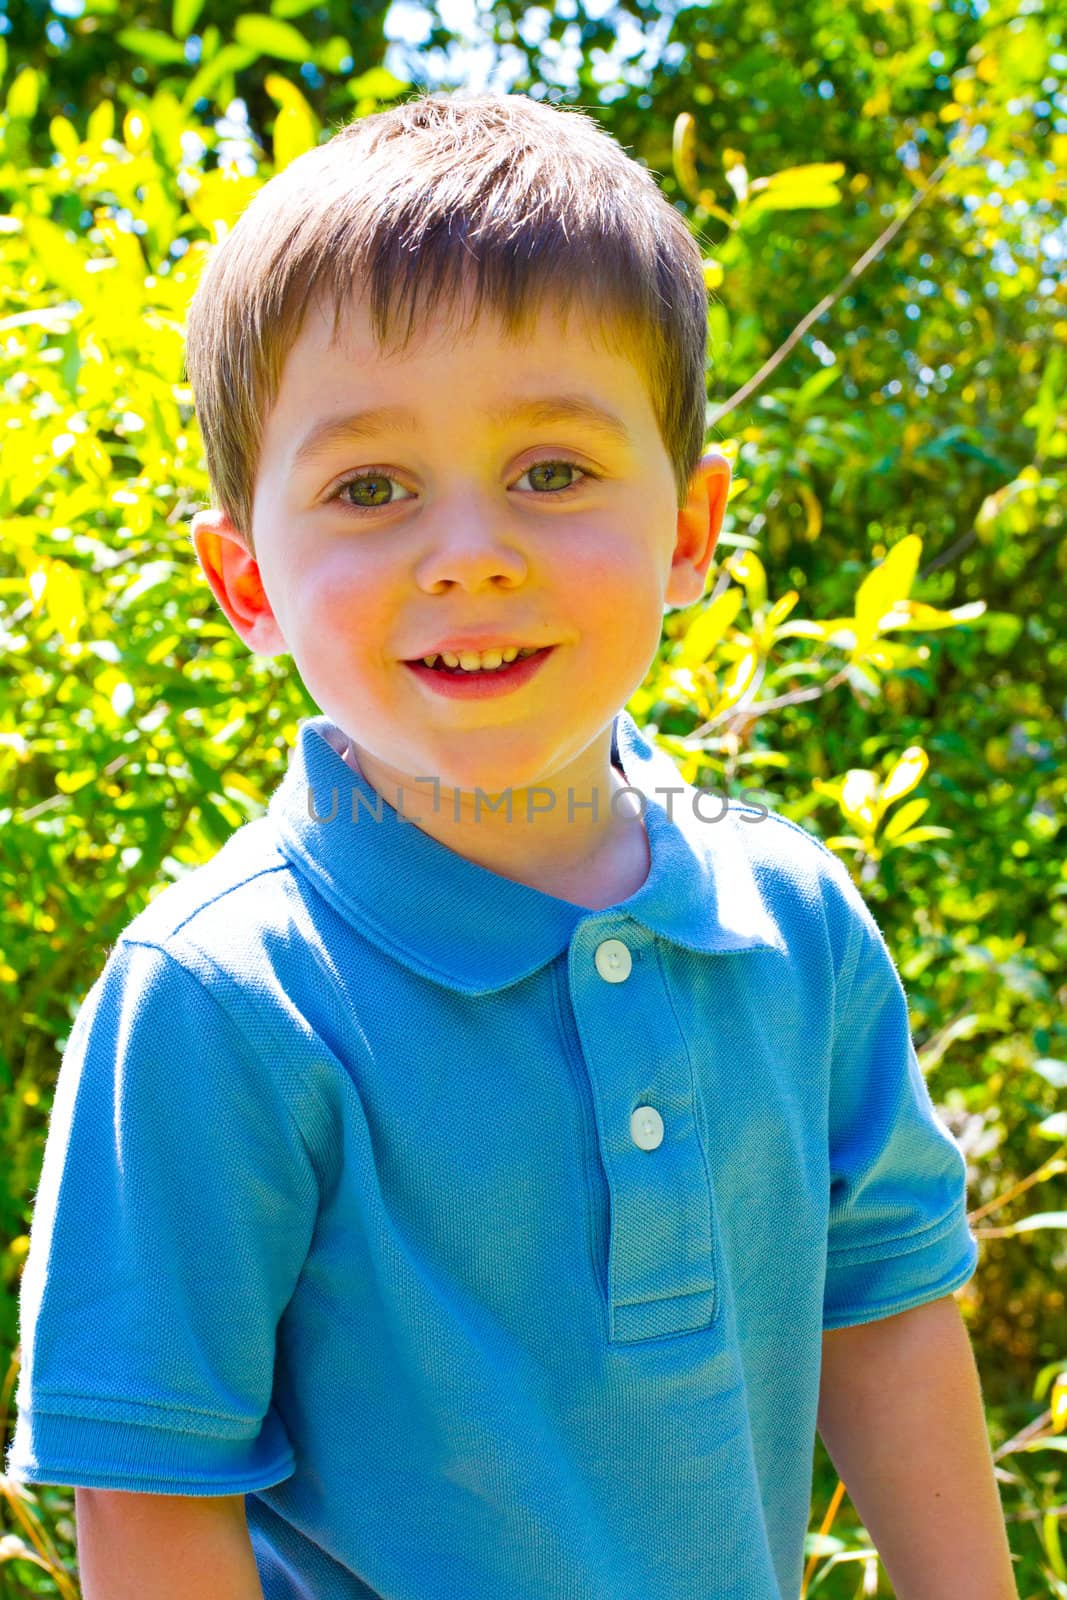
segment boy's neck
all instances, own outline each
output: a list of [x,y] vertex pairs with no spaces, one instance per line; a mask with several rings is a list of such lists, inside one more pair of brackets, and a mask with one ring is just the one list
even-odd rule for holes
[[[452,832],[445,839],[437,828],[425,829],[453,849],[502,876],[590,910],[599,910],[627,899],[645,883],[651,864],[647,833],[638,799],[629,792],[614,810],[610,829],[606,829],[592,856],[574,864],[537,865],[529,851],[513,863],[503,857],[488,859],[453,842]],[[331,729],[327,739],[352,771],[369,781],[360,766],[351,741],[340,729]],[[611,766],[612,794],[628,787],[626,777],[618,767]],[[468,829],[463,842],[471,840]]]

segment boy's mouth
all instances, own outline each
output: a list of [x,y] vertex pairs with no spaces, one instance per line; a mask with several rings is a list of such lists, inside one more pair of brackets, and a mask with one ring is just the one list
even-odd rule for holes
[[517,654],[511,662],[501,661],[500,665],[468,668],[447,665],[441,656],[434,657],[434,664],[429,667],[423,657],[405,661],[404,665],[429,688],[454,695],[479,697],[484,694],[493,694],[519,688],[536,674],[556,646],[552,645]]
[[411,666],[422,665],[431,670],[466,675],[502,671],[512,664],[544,653],[552,647],[536,647],[524,646],[467,653],[467,660],[463,661],[461,652],[434,651],[422,656],[408,660],[404,663]]

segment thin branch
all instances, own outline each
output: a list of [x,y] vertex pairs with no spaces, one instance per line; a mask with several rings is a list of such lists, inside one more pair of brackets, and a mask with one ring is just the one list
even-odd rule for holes
[[830,292],[801,320],[783,343],[751,378],[714,412],[707,424],[709,433],[726,416],[748,400],[776,369],[818,319],[834,304],[888,245],[921,204],[928,198],[957,158],[955,151],[949,151],[922,188],[917,191],[903,211],[895,218],[862,256],[855,262],[835,289]]

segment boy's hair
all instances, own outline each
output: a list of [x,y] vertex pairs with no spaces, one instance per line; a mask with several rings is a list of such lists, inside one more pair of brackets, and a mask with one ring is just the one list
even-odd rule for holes
[[421,93],[396,107],[345,123],[329,140],[298,157],[259,190],[226,237],[213,249],[189,306],[185,353],[214,499],[252,550],[252,508],[264,422],[276,400],[285,358],[300,331],[309,304],[327,295],[333,302],[333,343],[357,286],[366,290],[374,338],[383,350],[396,332],[395,312],[408,300],[408,325],[394,348],[406,350],[423,306],[431,315],[441,298],[453,310],[465,288],[473,288],[472,323],[485,302],[498,313],[508,334],[524,333],[544,296],[564,314],[576,298],[590,337],[626,356],[643,372],[663,443],[674,471],[680,509],[704,447],[706,416],[707,293],[699,247],[684,219],[645,169],[583,110],[507,94]]

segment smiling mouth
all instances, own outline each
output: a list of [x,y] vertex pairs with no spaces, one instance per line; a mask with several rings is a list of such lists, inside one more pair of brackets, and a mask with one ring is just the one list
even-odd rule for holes
[[432,666],[425,656],[406,660],[407,665],[461,677],[473,677],[501,673],[526,661],[547,654],[554,646],[539,647],[524,647],[510,662],[503,661],[496,667],[465,668],[461,665],[450,666],[446,663],[442,652],[431,652]]

